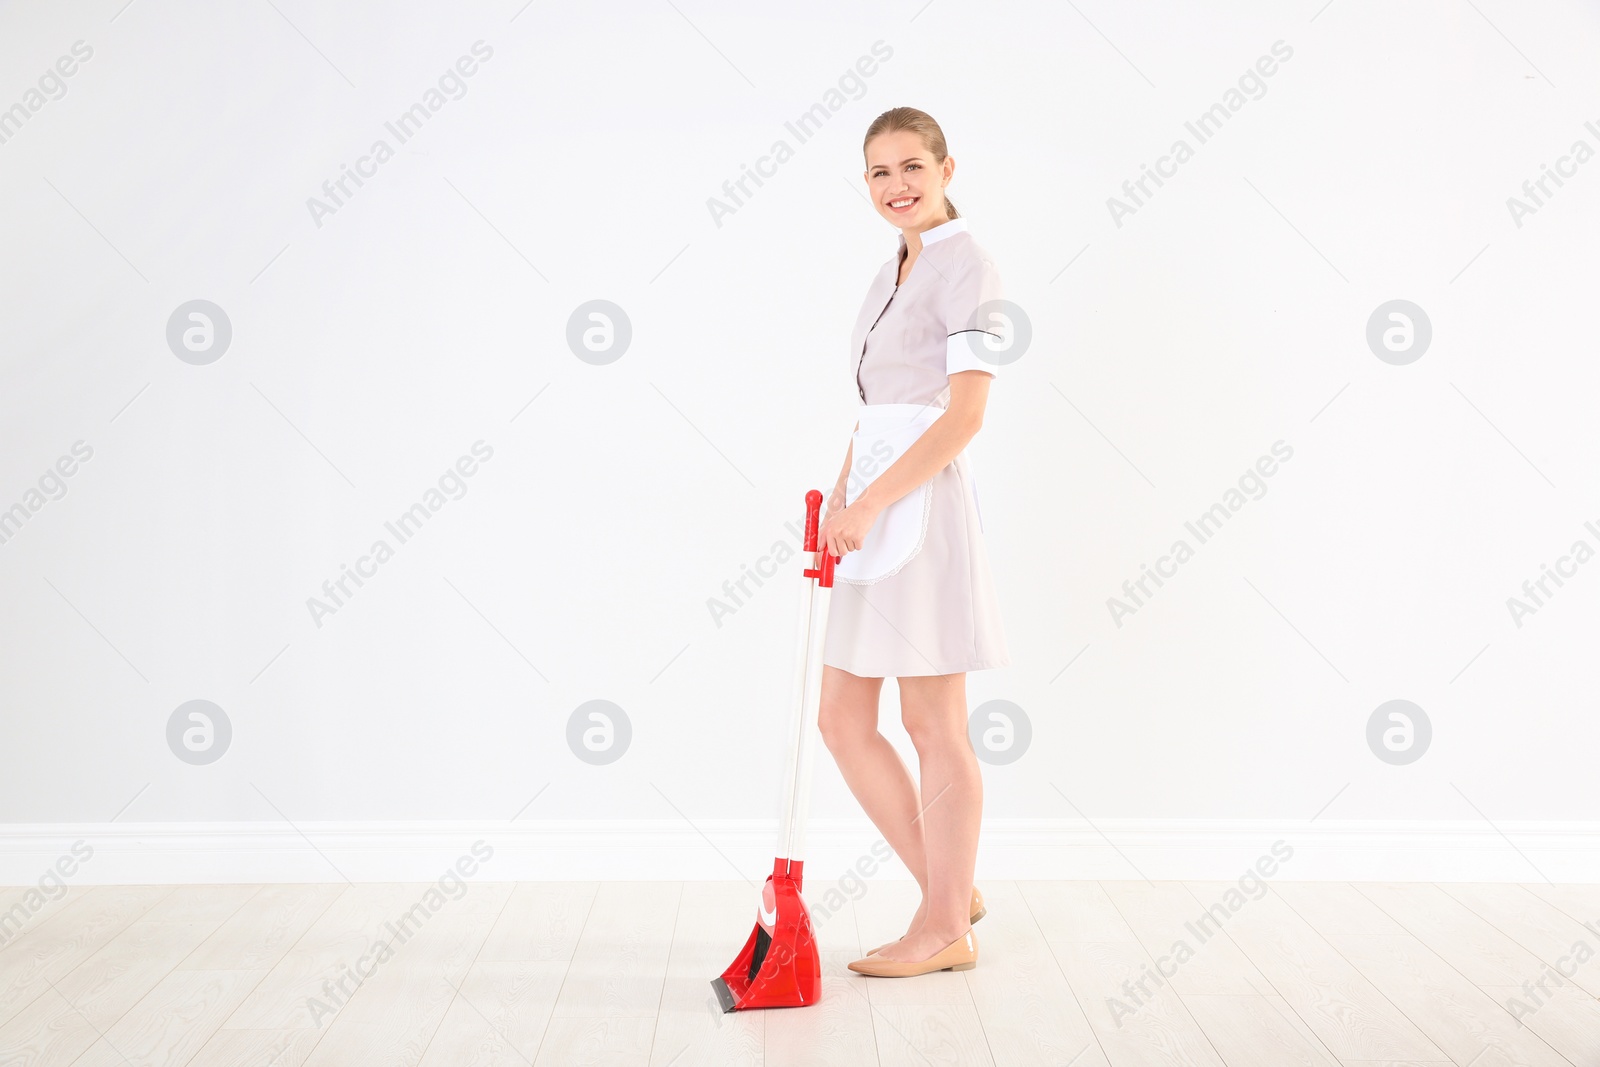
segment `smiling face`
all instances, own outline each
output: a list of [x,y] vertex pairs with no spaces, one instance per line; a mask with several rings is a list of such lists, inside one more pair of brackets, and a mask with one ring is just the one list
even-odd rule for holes
[[870,194],[878,213],[906,232],[919,232],[947,221],[943,184],[953,175],[954,159],[948,155],[941,165],[935,163],[919,135],[909,130],[897,130],[874,137],[867,145],[867,168],[865,175]]

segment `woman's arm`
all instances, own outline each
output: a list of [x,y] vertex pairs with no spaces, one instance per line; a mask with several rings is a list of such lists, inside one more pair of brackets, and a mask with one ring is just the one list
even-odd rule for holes
[[854,430],[859,430],[859,421],[852,432],[852,436],[847,446],[847,451],[841,471],[832,494],[827,498],[824,518],[845,507],[846,491],[853,455],[853,436]]
[[910,447],[860,493],[849,507],[828,516],[818,535],[830,554],[840,557],[859,548],[882,510],[937,474],[957,456],[980,429],[992,375],[979,369],[950,373],[950,405]]
[[947,411],[936,419],[918,439],[856,498],[853,507],[865,506],[875,517],[892,503],[930,479],[956,458],[980,429],[992,377],[982,370],[959,371],[949,376],[951,395]]

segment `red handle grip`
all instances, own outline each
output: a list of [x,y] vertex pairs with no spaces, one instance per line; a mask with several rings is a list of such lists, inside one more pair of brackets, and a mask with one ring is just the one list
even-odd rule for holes
[[[818,539],[820,512],[823,496],[820,491],[813,489],[806,494],[807,513],[805,527],[804,552],[815,553],[819,551]],[[820,567],[807,568],[803,572],[804,576],[818,578],[820,587],[829,588],[833,587],[833,573],[835,564],[843,557],[835,557],[822,548]]]
[[806,494],[807,515],[805,529],[804,551],[813,552],[817,551],[817,539],[818,535],[820,511],[823,495],[820,491],[813,489]]

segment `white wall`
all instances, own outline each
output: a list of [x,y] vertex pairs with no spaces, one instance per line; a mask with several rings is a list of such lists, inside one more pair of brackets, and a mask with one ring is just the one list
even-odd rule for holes
[[[772,14],[736,4],[230,5],[110,2],[83,8],[20,2],[0,14],[0,107],[11,107],[81,40],[93,53],[1,146],[0,509],[20,503],[80,440],[93,455],[0,546],[1,788],[9,881],[31,880],[57,852],[37,841],[144,824],[361,828],[570,820],[595,829],[769,819],[776,808],[796,594],[787,572],[717,625],[707,607],[837,475],[856,403],[846,339],[867,284],[896,241],[862,196],[860,139],[875,114],[913,104],[942,121],[959,168],[950,192],[1033,325],[1032,347],[997,380],[973,455],[1014,666],[969,677],[970,702],[1012,701],[1032,724],[1022,758],[984,768],[990,825],[1045,827],[1042,847],[1101,849],[1084,825],[1217,827],[1257,819],[1276,836],[1336,819],[1356,832],[1469,826],[1494,848],[1489,875],[1532,880],[1557,860],[1502,847],[1506,828],[1575,834],[1561,871],[1598,878],[1594,645],[1600,562],[1589,561],[1519,626],[1506,602],[1580,540],[1600,550],[1593,327],[1600,160],[1589,160],[1518,226],[1506,202],[1581,142],[1600,150],[1592,5],[1491,3],[1118,5],[836,4]],[[307,202],[360,157],[479,40],[493,53],[336,212],[315,220]],[[596,698],[624,708],[633,736],[620,760],[594,767],[568,749],[568,716]],[[1420,705],[1434,731],[1425,756],[1396,767],[1368,747],[1368,718],[1393,698]],[[166,339],[169,317],[196,298],[216,303],[232,325],[229,349],[205,366],[179,360]],[[1394,298],[1421,306],[1433,335],[1421,359],[1393,366],[1367,346],[1368,317]],[[566,338],[573,310],[598,298],[624,309],[632,344],[605,366],[577,359]],[[174,709],[199,698],[223,708],[233,736],[215,763],[183,763],[167,743]],[[1183,529],[1281,440],[1293,454],[1203,546]],[[384,529],[481,440],[493,454],[405,545]],[[381,537],[396,555],[319,627],[306,602]],[[1183,536],[1196,554],[1120,627],[1106,602]],[[1281,41],[1275,71],[1205,144],[1185,129]],[[1107,202],[1183,137],[1195,152],[1135,213],[1115,222]],[[875,67],[803,145],[787,128],[881,42]],[[716,220],[707,203],[783,139],[794,151],[735,212]],[[812,813],[857,828],[861,813],[823,751]],[[732,865],[689,834],[690,874],[733,877]],[[884,727],[904,746],[891,684]]]

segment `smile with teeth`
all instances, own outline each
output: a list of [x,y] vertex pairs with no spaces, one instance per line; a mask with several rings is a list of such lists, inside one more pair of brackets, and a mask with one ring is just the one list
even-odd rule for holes
[[913,196],[890,201],[887,205],[895,209],[906,208],[921,198]]

